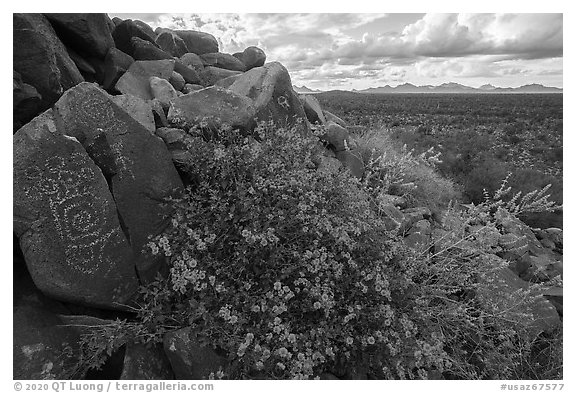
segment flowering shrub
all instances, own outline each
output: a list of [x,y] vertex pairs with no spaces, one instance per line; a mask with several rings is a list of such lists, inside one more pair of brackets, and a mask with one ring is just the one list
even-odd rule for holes
[[428,370],[443,370],[444,360],[441,338],[410,318],[411,303],[407,294],[413,290],[393,261],[397,244],[370,208],[369,200],[359,182],[344,172],[329,174],[316,171],[312,163],[317,141],[300,136],[292,131],[262,126],[257,130],[260,143],[229,130],[220,141],[207,142],[200,140],[191,148],[197,162],[191,164],[188,173],[195,182],[181,200],[175,201],[176,210],[170,229],[150,242],[150,252],[169,257],[171,268],[168,280],[170,295],[164,304],[187,304],[184,308],[171,310],[171,317],[182,326],[192,326],[202,338],[229,353],[232,366],[224,375],[231,378],[262,376],[269,378],[310,378],[348,363],[363,371],[390,378],[425,377]]

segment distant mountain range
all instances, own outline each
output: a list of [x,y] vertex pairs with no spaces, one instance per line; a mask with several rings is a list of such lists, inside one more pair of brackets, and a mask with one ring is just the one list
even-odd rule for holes
[[471,87],[456,83],[451,82],[442,84],[438,86],[427,85],[421,86],[417,86],[407,83],[393,87],[387,85],[383,87],[379,87],[362,90],[352,90],[361,93],[449,93],[453,94],[462,93],[520,93],[524,94],[535,93],[563,93],[562,89],[554,87],[549,87],[538,84],[530,84],[515,88],[509,88],[496,87],[490,84],[483,85],[478,88]]
[[[564,89],[544,86],[540,84],[530,84],[515,88],[507,87],[509,88],[496,87],[490,84],[483,85],[478,88],[471,87],[456,83],[451,82],[442,84],[438,86],[426,85],[422,86],[418,86],[408,83],[392,87],[388,85],[381,87],[370,88],[362,90],[352,90],[352,92],[361,93],[381,94],[398,93],[448,93],[452,94],[465,93],[471,94],[476,93],[517,93],[522,94],[545,93],[562,93]],[[321,90],[313,90],[305,86],[293,86],[296,92],[302,94],[312,94],[321,93]]]

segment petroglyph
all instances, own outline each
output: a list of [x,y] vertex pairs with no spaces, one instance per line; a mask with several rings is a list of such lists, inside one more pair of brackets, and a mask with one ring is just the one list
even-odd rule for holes
[[46,198],[54,227],[64,246],[66,261],[74,261],[68,265],[82,273],[91,274],[102,266],[104,255],[103,249],[111,238],[119,235],[119,228],[111,227],[102,212],[114,208],[109,201],[93,193],[87,180],[94,179],[97,175],[92,168],[85,165],[71,170],[70,162],[82,162],[85,158],[79,153],[72,153],[68,159],[58,156],[48,158],[43,168],[34,165],[26,170],[27,177],[34,181],[33,186],[25,191],[27,195],[36,199],[40,197]]

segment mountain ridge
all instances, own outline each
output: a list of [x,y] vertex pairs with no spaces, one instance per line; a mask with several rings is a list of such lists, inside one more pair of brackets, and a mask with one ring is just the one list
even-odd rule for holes
[[[448,83],[443,83],[437,86],[428,85],[418,86],[410,83],[406,83],[393,87],[389,85],[375,87],[359,90],[354,89],[350,92],[360,93],[377,94],[419,93],[423,93],[480,94],[516,93],[521,94],[554,93],[563,93],[563,89],[554,87],[545,86],[541,84],[529,84],[514,88],[512,87],[497,87],[489,83],[476,88],[449,81]],[[302,86],[293,86],[295,91],[300,94],[317,94],[325,91],[310,89],[304,85]]]

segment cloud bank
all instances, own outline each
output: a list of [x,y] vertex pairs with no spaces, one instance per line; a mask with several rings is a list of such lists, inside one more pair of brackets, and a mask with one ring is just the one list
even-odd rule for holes
[[221,51],[232,53],[254,44],[265,50],[269,61],[280,61],[288,68],[296,84],[304,83],[313,88],[361,88],[389,83],[393,85],[406,82],[418,84],[438,84],[450,81],[478,85],[488,82],[495,84],[513,86],[528,83],[540,83],[562,87],[563,14],[429,14],[414,16],[409,23],[399,24],[398,14],[155,14],[142,14],[152,26],[199,30],[213,34],[219,40]]

